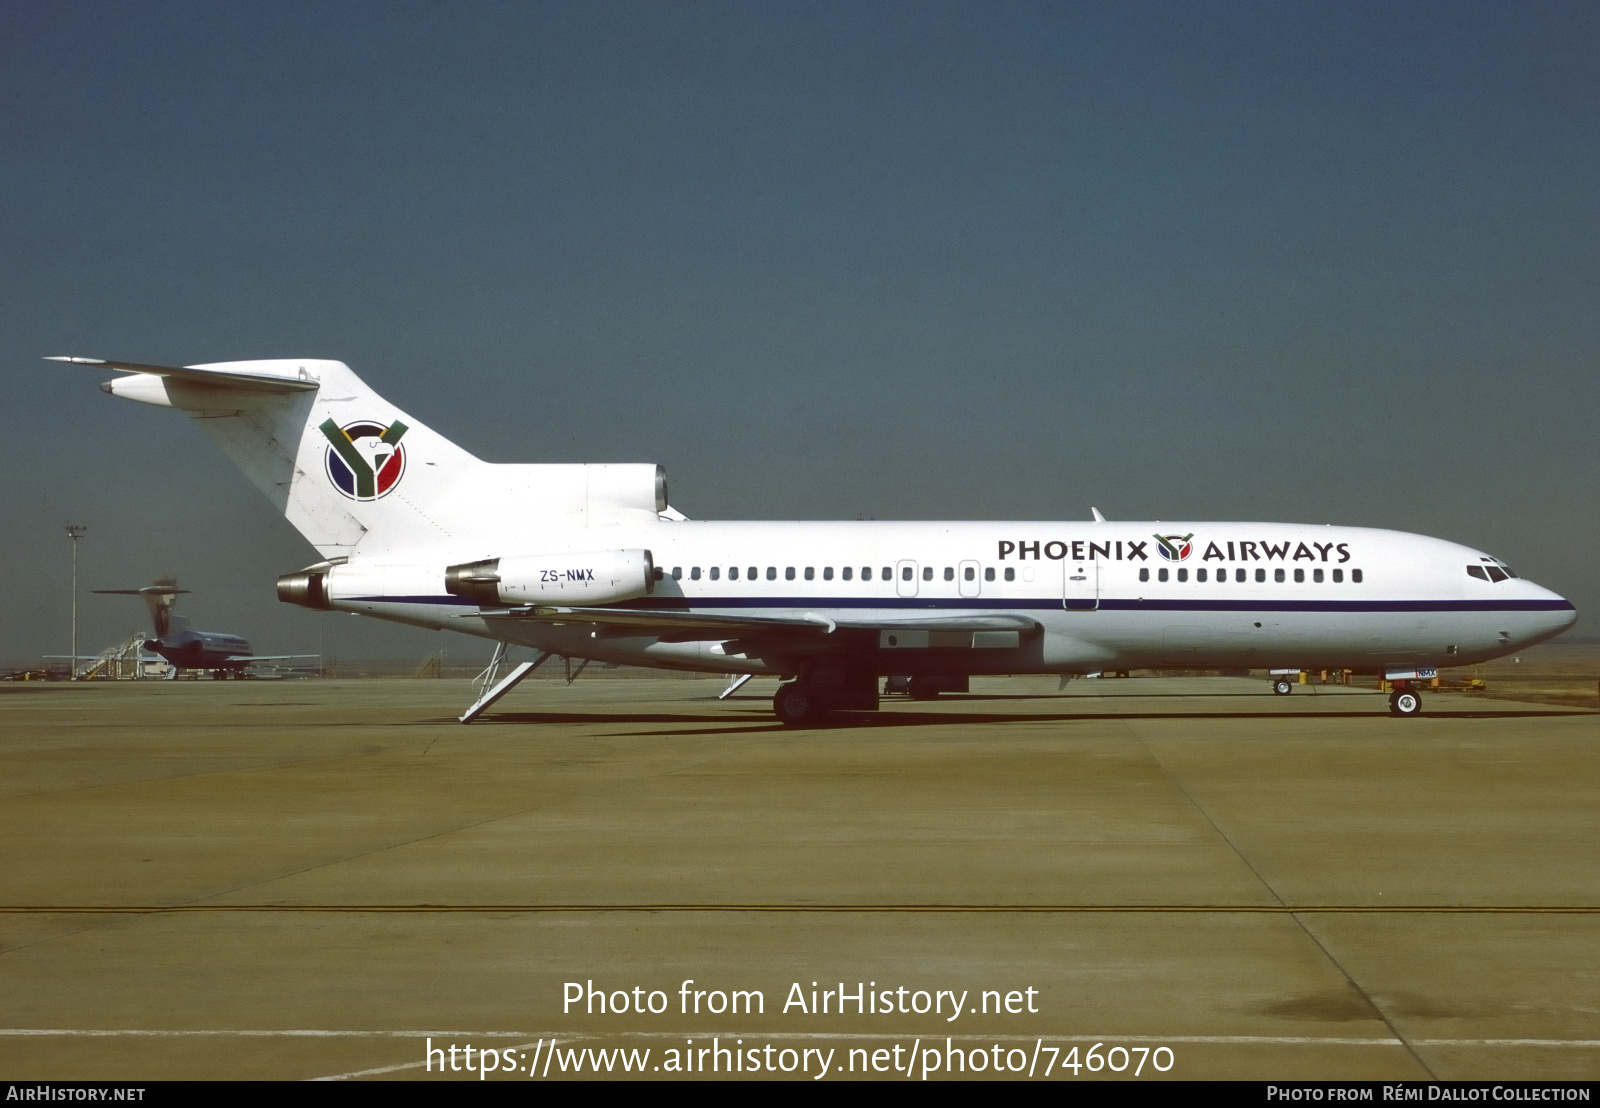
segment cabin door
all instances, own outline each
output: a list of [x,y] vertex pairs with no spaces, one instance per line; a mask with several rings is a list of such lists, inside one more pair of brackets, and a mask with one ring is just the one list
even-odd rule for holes
[[1094,611],[1098,609],[1099,599],[1099,560],[1074,561],[1064,560],[1062,564],[1064,573],[1063,588],[1063,607],[1068,610]]

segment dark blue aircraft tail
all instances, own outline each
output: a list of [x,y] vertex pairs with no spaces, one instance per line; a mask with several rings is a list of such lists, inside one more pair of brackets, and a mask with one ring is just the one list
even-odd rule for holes
[[129,590],[93,590],[99,594],[136,595],[143,598],[149,612],[156,641],[166,639],[169,634],[187,629],[187,619],[173,615],[176,596],[190,591],[178,588],[175,577],[161,577],[145,588]]

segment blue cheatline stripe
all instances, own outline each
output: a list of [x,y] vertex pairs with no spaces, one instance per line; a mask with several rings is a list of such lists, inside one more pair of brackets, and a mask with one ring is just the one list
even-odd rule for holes
[[[661,597],[603,606],[618,610],[686,612],[737,609],[889,609],[924,612],[950,611],[1064,611],[1061,599],[1024,598],[1000,600],[996,598],[842,597]],[[1339,613],[1420,612],[1510,612],[1575,611],[1574,605],[1567,600],[1409,600],[1387,601],[1118,599],[1100,598],[1100,611],[1320,612]],[[341,598],[344,603],[379,603],[479,607],[476,601],[452,595],[435,596],[373,596]]]

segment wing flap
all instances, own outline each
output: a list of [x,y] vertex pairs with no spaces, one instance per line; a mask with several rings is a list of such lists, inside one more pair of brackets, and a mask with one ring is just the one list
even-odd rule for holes
[[532,606],[463,613],[462,618],[478,617],[594,624],[600,626],[637,628],[648,633],[679,634],[690,630],[748,634],[754,632],[832,632],[838,629],[861,630],[910,630],[966,632],[1004,630],[1028,632],[1040,626],[1030,617],[1012,614],[997,614],[899,618],[869,617],[855,618],[811,612],[779,616],[752,616],[605,607]]

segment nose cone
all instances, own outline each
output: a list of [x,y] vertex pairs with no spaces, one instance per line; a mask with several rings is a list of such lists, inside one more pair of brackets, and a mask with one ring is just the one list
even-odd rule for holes
[[1521,581],[1522,586],[1527,590],[1527,596],[1536,610],[1531,614],[1538,629],[1531,641],[1543,641],[1565,632],[1577,623],[1578,615],[1576,608],[1570,601],[1551,590],[1527,581]]

